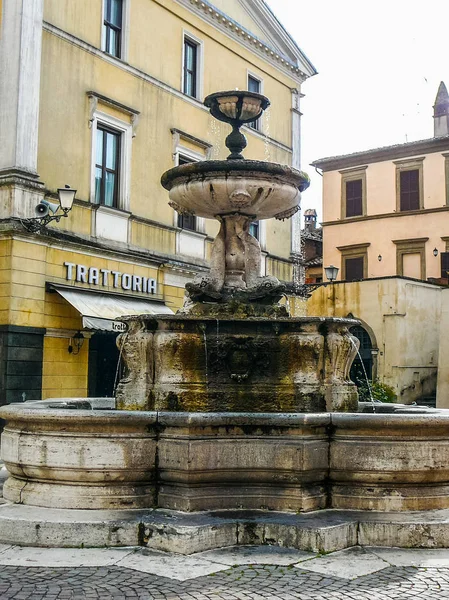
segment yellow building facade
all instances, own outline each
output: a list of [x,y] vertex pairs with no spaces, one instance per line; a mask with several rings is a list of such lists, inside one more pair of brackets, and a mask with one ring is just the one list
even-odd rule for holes
[[[231,0],[210,2],[195,0],[5,0],[1,2],[0,56],[0,258],[0,403],[44,398],[111,395],[119,375],[114,310],[145,312],[176,311],[182,304],[185,283],[206,268],[217,224],[198,218],[188,219],[178,214],[168,205],[168,195],[160,185],[160,176],[165,170],[185,162],[225,157],[224,140],[229,131],[226,125],[214,121],[202,102],[206,94],[225,89],[251,89],[267,95],[273,104],[258,126],[246,128],[248,157],[300,167],[300,112],[301,84],[316,70],[262,0]],[[253,224],[263,252],[263,272],[287,281],[292,277],[291,254],[296,252],[292,230],[299,227],[299,217],[291,221]],[[25,223],[35,215],[35,207],[44,199],[57,204],[57,189],[67,184],[78,190],[70,215],[35,233],[28,231]]]

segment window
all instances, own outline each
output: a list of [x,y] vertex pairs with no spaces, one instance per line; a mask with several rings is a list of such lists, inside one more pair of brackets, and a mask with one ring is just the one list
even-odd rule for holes
[[440,256],[441,256],[441,278],[444,279],[448,279],[449,277],[449,252],[442,252]]
[[[178,213],[177,224],[180,228],[191,231],[197,231],[197,220],[194,215],[184,214]],[[186,156],[178,154],[178,166],[190,163],[194,161]]]
[[[248,74],[248,91],[255,93],[261,93],[261,81],[256,78],[253,76]],[[260,119],[256,121],[248,124],[249,126],[250,127],[256,130],[260,130]]]
[[340,171],[342,176],[341,193],[341,214],[342,218],[348,218],[366,215],[366,166]]
[[392,240],[396,247],[396,269],[397,275],[410,277],[425,280],[426,274],[425,245],[429,238],[425,237],[426,238],[416,238],[410,239]]
[[400,171],[400,211],[418,210],[420,206],[419,205],[419,170]]
[[103,48],[105,52],[119,58],[122,57],[122,38],[123,16],[123,0],[104,0],[103,40]]
[[[91,92],[88,98],[92,104],[89,121],[89,126],[92,131],[92,145],[90,201],[101,206],[129,211],[130,207],[130,180],[133,131],[133,116],[138,115],[137,111],[127,108],[122,120],[100,109],[107,110],[108,106],[115,106],[113,100],[109,99],[100,100]],[[121,106],[123,112],[125,107]]]
[[346,217],[359,216],[363,214],[362,205],[362,179],[356,179],[358,180],[346,181]]
[[354,258],[345,258],[345,275],[344,279],[347,281],[352,281],[359,280],[363,279],[364,269],[364,257],[356,257]]
[[423,198],[423,163],[424,157],[408,160],[394,161],[396,168],[396,211],[401,212],[424,209]]
[[189,96],[196,98],[199,96],[198,83],[198,66],[199,44],[186,37],[184,39],[184,54],[183,77],[183,93]]
[[342,260],[342,268],[341,279],[347,281],[352,281],[364,279],[368,278],[368,255],[367,250],[371,243],[364,243],[355,245],[343,246],[336,248],[341,252]]
[[445,161],[445,189],[446,195],[445,193],[446,201],[446,205],[449,205],[449,153],[443,153],[442,156],[444,157]]
[[98,124],[96,134],[95,184],[95,203],[113,207],[118,207],[119,174],[120,158],[120,143],[121,133]]
[[249,227],[249,232],[252,236],[258,240],[259,240],[259,222],[257,221],[255,221],[251,223]]

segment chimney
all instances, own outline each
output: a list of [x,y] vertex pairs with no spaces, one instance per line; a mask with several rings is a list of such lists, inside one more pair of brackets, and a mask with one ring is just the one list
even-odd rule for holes
[[304,214],[305,224],[305,230],[311,231],[316,229],[317,215],[316,210],[314,209],[307,209]]
[[449,95],[444,82],[441,82],[438,89],[434,107],[434,137],[449,136]]

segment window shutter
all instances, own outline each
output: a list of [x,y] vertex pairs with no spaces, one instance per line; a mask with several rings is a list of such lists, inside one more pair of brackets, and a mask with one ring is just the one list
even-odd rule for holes
[[363,279],[364,257],[358,257],[354,258],[345,258],[345,281],[352,281],[359,280]]
[[362,201],[362,178],[357,180],[351,180],[346,182],[346,216],[348,217],[359,216],[363,214]]
[[413,170],[401,171],[400,176],[400,211],[416,210],[419,209],[419,170]]
[[446,279],[448,279],[449,275],[448,276],[449,270],[449,252],[442,252],[440,256],[441,256],[441,278]]

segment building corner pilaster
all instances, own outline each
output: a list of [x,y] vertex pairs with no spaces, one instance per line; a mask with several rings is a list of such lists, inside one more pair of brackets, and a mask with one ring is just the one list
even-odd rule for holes
[[2,134],[2,141],[0,145],[0,219],[15,217],[31,217],[34,211],[34,207],[43,196],[44,185],[38,181],[37,165],[38,145],[40,82],[42,47],[43,0],[3,0],[0,4],[1,15],[0,24],[0,130]]

